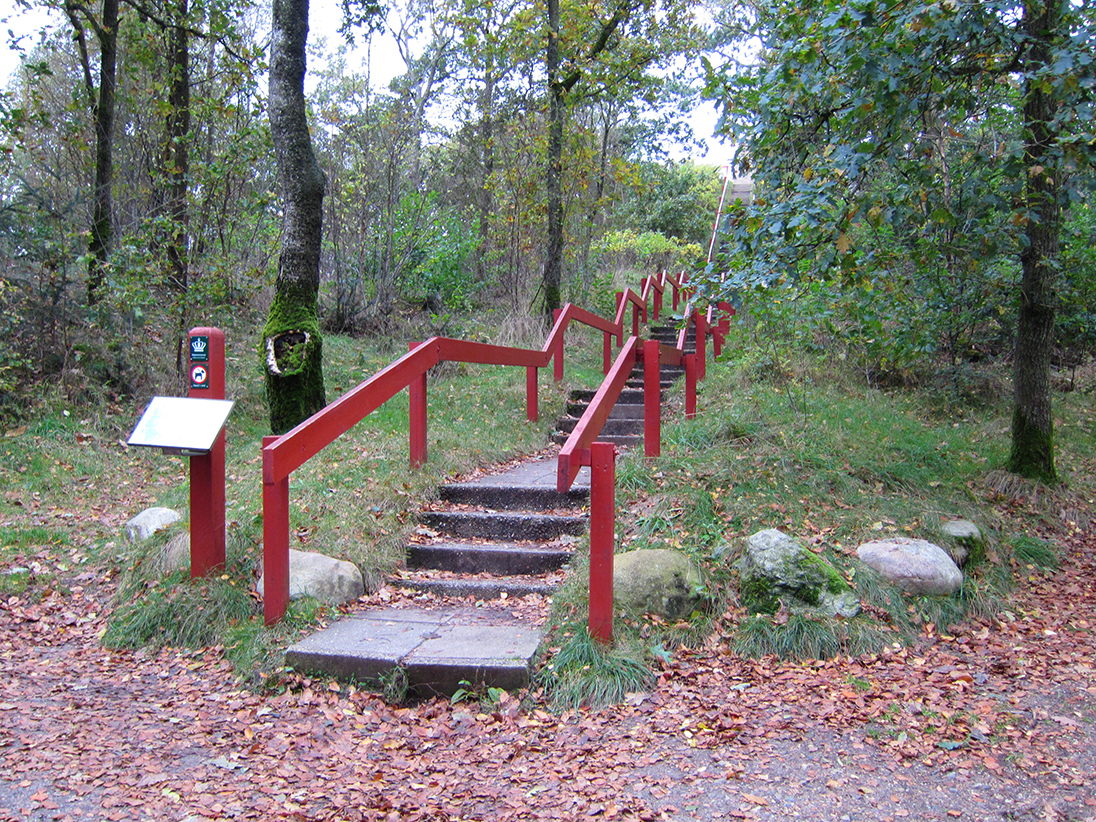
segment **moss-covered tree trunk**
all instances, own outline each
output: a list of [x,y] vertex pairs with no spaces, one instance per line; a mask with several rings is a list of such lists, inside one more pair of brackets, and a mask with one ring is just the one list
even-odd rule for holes
[[1026,4],[1024,23],[1029,39],[1027,86],[1024,103],[1026,187],[1029,220],[1025,231],[1027,242],[1021,254],[1022,270],[1021,295],[1014,360],[1014,409],[1009,469],[1025,476],[1051,482],[1057,479],[1054,456],[1050,371],[1054,334],[1054,286],[1059,255],[1060,197],[1060,177],[1052,150],[1057,137],[1053,123],[1057,105],[1053,92],[1040,76],[1040,70],[1050,65],[1055,39],[1063,36],[1060,0]]
[[261,345],[272,432],[279,434],[286,432],[326,405],[322,371],[322,345],[318,321],[319,264],[322,234],[322,203],[326,181],[314,155],[308,128],[304,93],[305,47],[308,29],[309,0],[273,0],[272,42],[269,87],[271,130],[284,209],[283,238],[274,298],[263,332]]

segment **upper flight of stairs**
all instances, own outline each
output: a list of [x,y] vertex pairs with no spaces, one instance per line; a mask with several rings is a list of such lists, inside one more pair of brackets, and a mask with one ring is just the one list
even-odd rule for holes
[[[527,685],[543,629],[498,610],[489,611],[467,601],[551,594],[562,580],[576,545],[588,529],[589,472],[583,468],[572,491],[556,492],[556,452],[548,452],[493,475],[441,486],[438,502],[420,514],[414,538],[407,547],[407,572],[396,582],[403,587],[459,600],[435,600],[421,608],[371,609],[351,615],[288,649],[286,663],[299,669],[364,680],[381,680],[401,672],[411,693],[449,695],[470,684],[511,689]],[[622,446],[643,446],[643,368],[636,367],[598,439]],[[561,444],[576,425],[596,391],[574,391],[550,439]],[[684,372],[681,368],[661,366],[660,396]],[[675,328],[651,328],[651,337],[675,346]]]

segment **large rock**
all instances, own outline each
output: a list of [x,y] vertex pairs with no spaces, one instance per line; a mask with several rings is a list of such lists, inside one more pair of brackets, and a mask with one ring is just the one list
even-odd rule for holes
[[164,507],[149,507],[125,523],[125,531],[129,540],[134,543],[146,540],[154,533],[164,529],[182,518],[177,511]]
[[[364,583],[360,570],[352,563],[320,554],[289,549],[290,598],[295,599],[305,596],[312,597],[324,603],[335,605],[355,600],[364,594]],[[259,594],[264,595],[265,571],[256,585]]]
[[700,569],[684,554],[666,549],[643,549],[614,556],[613,583],[614,605],[635,614],[652,613],[669,620],[688,618],[692,613],[705,607],[707,598]]
[[945,551],[938,546],[925,540],[899,537],[863,543],[857,550],[859,558],[885,578],[911,594],[938,595],[949,595],[960,589],[963,581],[963,574]]
[[824,559],[805,548],[792,538],[777,529],[769,529],[754,534],[747,539],[745,551],[738,564],[740,590],[743,606],[753,613],[775,614],[782,602],[787,610],[814,616],[840,616],[850,618],[860,613],[861,609],[858,598],[837,569]]

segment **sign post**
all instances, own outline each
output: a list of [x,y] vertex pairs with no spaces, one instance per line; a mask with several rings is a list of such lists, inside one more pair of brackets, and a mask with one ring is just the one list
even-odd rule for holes
[[[190,456],[190,517],[191,579],[204,577],[224,568],[226,552],[225,509],[225,432],[221,429],[208,453]],[[223,331],[215,328],[199,327],[189,331],[189,398],[223,400],[225,396],[225,343]]]

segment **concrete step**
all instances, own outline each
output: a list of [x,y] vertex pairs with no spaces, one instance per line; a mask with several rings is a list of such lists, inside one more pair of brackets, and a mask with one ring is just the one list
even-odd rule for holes
[[[610,413],[609,419],[625,420],[626,419],[635,419],[642,420],[644,417],[644,406],[641,404],[629,404],[621,405],[619,404],[614,406]],[[566,414],[571,417],[580,418],[589,406],[589,402],[579,402],[569,402],[566,407]]]
[[[609,435],[602,435],[597,438],[597,441],[604,442],[609,442],[624,447],[633,447],[643,445],[643,436]],[[563,432],[555,431],[550,436],[551,441],[561,445],[565,443],[569,435]]]
[[519,622],[503,612],[462,606],[436,609],[390,609],[372,610],[345,617],[288,648],[285,663],[296,670],[351,681],[380,682],[401,672],[412,696],[452,696],[466,681],[477,687],[496,687],[513,691],[530,683],[532,661],[541,640],[541,630]]
[[507,577],[495,576],[482,578],[468,577],[416,578],[412,577],[399,580],[398,584],[404,588],[429,593],[440,596],[464,599],[470,597],[476,600],[487,600],[498,599],[504,595],[508,598],[513,598],[534,595],[549,597],[558,589],[558,582],[520,576]]
[[[629,435],[642,435],[644,428],[644,421],[642,416],[637,418],[615,419],[611,418],[605,422],[602,428],[602,435],[606,436]],[[556,427],[557,432],[569,433],[573,431],[579,421],[579,417],[561,417],[557,422]]]
[[[636,389],[643,389],[645,385],[645,378],[642,375],[638,376],[630,376],[625,384],[627,388]],[[676,380],[660,375],[659,388],[663,391],[670,389],[674,386]]]
[[573,552],[568,545],[535,543],[492,543],[441,542],[426,544],[412,544],[408,546],[408,567],[436,569],[455,573],[477,574],[484,572],[504,576],[533,575],[557,570],[572,559]]
[[523,512],[500,513],[494,512],[457,511],[431,511],[421,513],[420,521],[428,527],[460,539],[483,539],[503,541],[550,541],[562,535],[583,535],[587,528],[587,519],[580,515],[571,516]]
[[[616,405],[642,405],[644,400],[644,393],[642,389],[633,389],[625,388],[621,393],[617,401]],[[576,389],[571,392],[571,401],[576,401],[588,403],[593,399],[596,394],[596,390]]]
[[589,488],[575,488],[565,493],[559,493],[554,488],[521,486],[513,485],[456,483],[441,486],[439,490],[440,498],[447,503],[469,505],[496,510],[518,510],[522,511],[549,510],[582,507],[588,503]]

